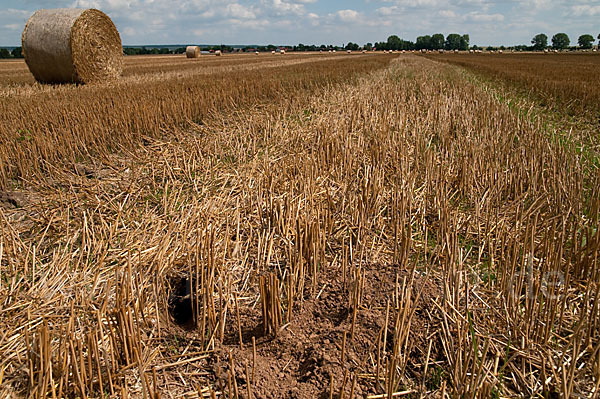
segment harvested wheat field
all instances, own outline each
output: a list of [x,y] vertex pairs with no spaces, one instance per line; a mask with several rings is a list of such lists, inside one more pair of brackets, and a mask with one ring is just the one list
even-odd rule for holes
[[191,62],[184,57],[126,57],[122,79],[107,84],[47,86],[36,84],[23,63],[0,63],[0,182],[0,397],[147,398],[402,398],[599,397],[600,373],[600,171],[596,116],[563,114],[497,77],[411,54],[294,55],[285,56],[203,56]]

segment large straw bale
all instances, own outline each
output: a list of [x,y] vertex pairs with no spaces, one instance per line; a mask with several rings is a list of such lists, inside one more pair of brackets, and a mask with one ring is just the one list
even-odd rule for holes
[[46,9],[37,11],[29,18],[22,35],[22,46],[25,60],[31,72],[38,81],[46,83],[86,83],[116,79],[122,73],[123,59],[123,53],[121,41],[118,31],[109,17],[101,11],[94,9]]
[[186,49],[186,54],[187,58],[197,58],[200,56],[201,52],[200,48],[197,46],[187,46]]

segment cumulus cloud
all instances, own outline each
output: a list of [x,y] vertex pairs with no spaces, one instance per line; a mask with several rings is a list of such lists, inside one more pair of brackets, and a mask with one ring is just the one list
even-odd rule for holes
[[587,16],[595,16],[600,15],[600,5],[590,5],[584,4],[586,5],[575,5],[571,7],[571,11],[572,15],[576,17]]
[[600,14],[600,0],[361,0],[350,2],[340,2],[312,0],[1,0],[0,19],[0,45],[19,45],[21,31],[28,17],[38,8],[78,7],[82,8],[93,7],[103,10],[113,19],[125,44],[230,43],[255,44],[334,43],[380,41],[394,34],[412,41],[418,36],[438,32],[446,34],[451,32],[470,33],[472,44],[491,45],[528,43],[535,33],[544,32],[549,35],[563,30],[573,37],[597,30],[597,18]]
[[340,10],[336,12],[337,16],[341,21],[346,22],[352,22],[358,20],[360,13],[354,10],[350,9],[343,9],[345,10]]
[[233,3],[226,6],[228,16],[233,18],[246,19],[252,19],[256,18],[256,14],[252,10],[237,3]]
[[440,10],[438,13],[441,17],[446,18],[456,18],[457,16],[457,15],[454,11],[450,10]]
[[[271,8],[271,10],[275,11],[275,14],[279,15],[292,14],[301,15],[305,13],[305,8],[303,4],[298,4],[298,2],[289,1],[285,0],[273,0],[265,1],[263,0],[266,6]],[[269,8],[266,9],[269,10]]]
[[397,6],[393,6],[391,7],[381,7],[376,10],[377,14],[381,15],[382,16],[389,16],[393,15],[399,11],[399,9]]

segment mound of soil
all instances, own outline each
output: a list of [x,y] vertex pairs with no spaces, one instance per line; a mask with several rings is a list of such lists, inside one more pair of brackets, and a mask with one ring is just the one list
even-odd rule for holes
[[[262,337],[260,306],[241,305],[240,311],[244,348],[240,349],[236,323],[226,326],[229,334],[209,360],[209,369],[213,375],[214,387],[222,392],[228,392],[230,363],[232,356],[235,370],[235,380],[240,398],[248,398],[247,388],[246,365],[250,373],[252,398],[330,398],[332,375],[334,397],[339,397],[344,384],[344,397],[349,397],[353,376],[357,376],[355,397],[384,392],[375,381],[378,337],[385,323],[387,302],[392,299],[397,282],[407,277],[407,273],[394,266],[371,265],[366,267],[362,303],[357,313],[354,336],[351,340],[352,310],[348,289],[344,289],[339,273],[333,271],[321,279],[318,298],[306,300],[296,309],[290,322],[282,327],[276,337]],[[433,308],[432,300],[441,292],[436,285],[419,275],[415,277],[413,292],[423,291],[412,320],[409,344],[410,351],[407,372],[413,377],[418,377],[427,354],[429,332],[434,331],[434,321],[426,310]],[[388,326],[387,351],[392,350],[392,328],[394,319],[391,312]],[[342,363],[342,344],[344,331],[347,335],[346,352]],[[252,336],[256,338],[256,358],[254,363]],[[431,360],[437,357],[437,345],[433,345]],[[385,373],[382,365],[381,376]]]

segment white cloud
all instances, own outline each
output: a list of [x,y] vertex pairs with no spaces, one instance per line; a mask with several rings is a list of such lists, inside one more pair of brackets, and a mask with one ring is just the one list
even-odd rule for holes
[[476,12],[472,12],[468,14],[467,14],[465,18],[470,21],[477,22],[501,22],[505,19],[504,15],[496,13],[497,14],[485,14]]
[[399,8],[397,6],[394,6],[390,7],[383,7],[379,8],[376,10],[377,14],[381,15],[382,16],[389,16],[394,14],[398,12]]
[[241,20],[235,19],[231,19],[227,21],[238,28],[249,29],[262,29],[269,26],[270,24],[268,20],[252,20],[254,19],[248,20],[249,19]]
[[[305,9],[303,4],[298,4],[294,2],[285,0],[269,0],[266,4],[267,7],[272,7],[276,14],[279,15],[288,14],[292,14],[301,15],[305,13]],[[263,0],[263,4],[265,1]]]
[[430,7],[428,8],[440,7],[448,3],[448,0],[384,0],[384,1],[393,3],[397,6],[403,8],[401,7],[412,8],[419,8]]
[[319,25],[320,23],[320,16],[314,13],[308,13],[307,16],[308,19],[310,24],[314,27]]
[[354,10],[350,9],[346,9],[344,10],[340,10],[336,12],[337,16],[341,21],[346,22],[352,22],[358,20],[360,13]]
[[456,18],[457,16],[457,15],[454,11],[450,10],[440,10],[438,13],[441,17],[446,18]]
[[255,19],[256,15],[253,11],[237,3],[227,5],[226,9],[229,16],[233,18],[246,19]]
[[589,5],[585,4],[587,5],[576,5],[571,7],[571,11],[572,15],[577,17],[588,16],[595,16],[600,15],[600,5],[594,5],[596,6]]
[[341,44],[350,41],[359,43],[381,41],[392,35],[414,41],[418,36],[440,32],[447,34],[453,32],[470,34],[472,44],[491,45],[529,43],[534,34],[545,32],[548,36],[561,31],[568,33],[571,38],[597,30],[600,13],[600,0],[369,0],[349,2],[316,0],[0,0],[0,45],[12,46],[20,44],[20,33],[30,15],[38,8],[79,7],[95,7],[105,12],[113,19],[125,44],[184,44],[189,42],[204,44],[224,43],[263,44],[328,43]]

